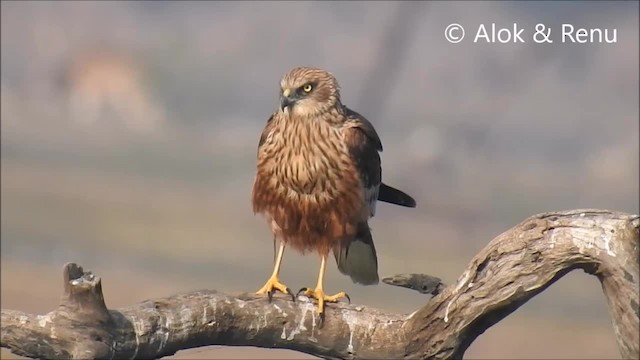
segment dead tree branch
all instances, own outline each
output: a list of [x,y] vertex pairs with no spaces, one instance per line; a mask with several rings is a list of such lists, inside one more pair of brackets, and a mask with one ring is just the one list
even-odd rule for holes
[[103,299],[100,278],[71,263],[64,267],[64,294],[59,308],[43,316],[3,309],[0,344],[17,354],[33,358],[157,358],[173,354],[178,350],[210,345],[239,345],[291,349],[326,358],[436,358],[440,359],[461,358],[468,347],[478,336],[570,271],[578,268],[596,276],[602,284],[622,358],[639,357],[638,337],[640,316],[638,308],[640,216],[602,210],[573,210],[533,216],[495,238],[474,258],[456,282],[444,288],[439,279],[420,275],[387,278],[385,282],[436,295],[423,307],[410,315],[385,313],[378,310],[356,305],[332,304],[328,307],[324,327],[317,327],[314,305],[301,299],[295,303],[285,297],[276,297],[270,305],[265,298],[246,294],[235,296],[209,291],[199,291],[146,301],[124,309],[108,310]]
[[389,277],[383,278],[382,281],[387,284],[397,286],[403,287],[417,291],[424,294],[438,295],[445,286],[442,282],[440,278],[425,274],[399,274]]

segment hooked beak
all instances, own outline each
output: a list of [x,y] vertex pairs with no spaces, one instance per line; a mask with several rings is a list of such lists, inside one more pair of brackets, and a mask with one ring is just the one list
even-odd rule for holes
[[289,107],[289,110],[293,104],[297,101],[297,98],[291,96],[291,90],[287,88],[283,92],[280,96],[280,108],[283,112],[285,108]]

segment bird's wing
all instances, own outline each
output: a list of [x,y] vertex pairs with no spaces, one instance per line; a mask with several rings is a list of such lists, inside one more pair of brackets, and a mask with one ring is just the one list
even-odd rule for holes
[[378,200],[385,202],[390,203],[397,205],[406,207],[415,208],[416,206],[416,202],[411,196],[407,194],[402,191],[385,184],[386,183],[381,183],[378,194]]
[[365,191],[370,208],[371,216],[375,216],[375,208],[376,200],[406,207],[416,207],[416,202],[411,196],[397,189],[386,184],[381,181],[381,169],[379,153],[383,150],[380,138],[372,124],[364,117],[358,113],[345,107],[346,113],[348,120],[349,131],[347,135],[347,140],[352,157],[360,172],[366,190]]
[[[369,217],[374,216],[378,192],[381,182],[381,169],[379,151],[383,150],[380,140],[372,124],[359,114],[345,107],[347,122],[346,120],[345,138],[352,160],[363,184],[365,200],[368,206]],[[353,282],[365,285],[373,285],[379,282],[376,250],[373,241],[366,219],[360,219],[356,235],[351,239],[346,239],[337,247],[332,249],[340,272],[350,276]]]
[[375,214],[376,202],[378,198],[381,181],[381,163],[379,153],[382,149],[382,145],[379,137],[374,127],[368,120],[358,113],[345,107],[347,119],[347,130],[345,138],[348,145],[349,151],[364,187],[365,193],[365,199],[369,207],[369,212],[372,218]]

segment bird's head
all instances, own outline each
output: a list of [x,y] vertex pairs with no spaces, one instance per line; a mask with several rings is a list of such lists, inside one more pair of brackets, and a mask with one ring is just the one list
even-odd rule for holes
[[309,116],[322,114],[340,103],[340,90],[336,79],[332,74],[322,69],[306,67],[299,67],[291,70],[282,77],[280,84],[280,111],[286,112],[300,116]]

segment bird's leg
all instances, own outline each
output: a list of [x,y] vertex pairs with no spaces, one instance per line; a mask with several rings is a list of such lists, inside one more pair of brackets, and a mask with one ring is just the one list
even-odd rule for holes
[[293,301],[295,302],[295,298],[290,289],[285,285],[280,282],[278,278],[281,264],[285,247],[285,243],[281,242],[276,258],[273,272],[271,276],[263,287],[256,292],[256,294],[267,294],[270,302],[272,299],[273,293],[277,290],[283,293],[291,296]]
[[324,320],[324,303],[327,302],[333,303],[337,302],[340,298],[347,298],[350,304],[350,297],[344,292],[340,292],[334,295],[330,296],[326,295],[323,289],[324,276],[326,267],[326,255],[321,255],[321,264],[317,284],[315,289],[302,288],[297,294],[303,293],[306,297],[315,298],[318,302],[318,313],[320,317],[321,325]]

